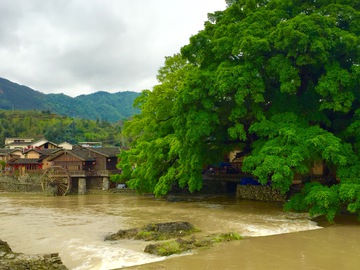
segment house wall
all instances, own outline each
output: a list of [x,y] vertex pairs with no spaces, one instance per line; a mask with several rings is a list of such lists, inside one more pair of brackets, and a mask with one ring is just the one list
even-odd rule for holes
[[70,171],[74,171],[83,170],[83,162],[79,159],[71,155],[65,153],[65,154],[59,156],[54,159],[52,159],[53,165],[61,166],[66,169]]
[[59,148],[59,147],[51,143],[46,143],[37,147],[41,148],[39,149],[55,149]]
[[44,169],[42,170],[45,170],[52,166],[53,165],[55,164],[51,161],[49,161],[49,158],[51,157],[47,157],[42,160],[43,164],[42,168]]
[[90,156],[94,158],[96,158],[95,164],[94,166],[94,170],[106,170],[106,157],[105,157],[102,155],[94,152],[90,152]]
[[[228,158],[230,162],[235,161],[235,160],[236,158],[236,153],[241,152],[241,151],[240,149],[236,149],[234,150],[230,152],[229,151]],[[236,160],[236,161],[240,161],[238,160]]]
[[106,161],[107,161],[106,164],[106,169],[109,170],[117,170],[117,167],[116,166],[118,162],[118,158],[117,157],[113,157],[111,158],[107,158]]
[[21,150],[17,150],[12,152],[11,151],[10,158],[12,158],[16,157],[23,158],[25,157],[22,151]]
[[71,150],[73,147],[73,145],[69,143],[65,142],[60,144],[57,146],[64,149]]
[[27,158],[31,158],[36,159],[40,157],[40,154],[38,152],[34,151],[30,151],[26,153],[25,156]]
[[8,144],[16,142],[23,142],[30,143],[34,140],[31,138],[5,138],[5,145]]

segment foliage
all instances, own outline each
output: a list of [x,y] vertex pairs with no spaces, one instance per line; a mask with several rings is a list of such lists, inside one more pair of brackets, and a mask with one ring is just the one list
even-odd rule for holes
[[158,254],[161,256],[168,256],[174,254],[179,254],[183,252],[183,251],[179,242],[175,240],[171,240],[173,241],[168,241],[161,244],[158,249]]
[[0,171],[1,171],[5,168],[6,162],[2,160],[0,160]]
[[265,119],[252,125],[248,131],[258,134],[258,139],[254,146],[253,154],[245,159],[244,164],[243,171],[251,172],[256,177],[260,183],[265,184],[270,180],[273,187],[278,189],[283,192],[287,192],[294,178],[294,173],[303,174],[308,173],[313,165],[318,162],[323,160],[338,167],[348,165],[348,158],[351,154],[351,149],[348,149],[347,145],[342,144],[340,139],[332,133],[327,131],[316,125],[310,125],[305,121],[292,113],[280,113],[273,116],[268,120]]
[[243,239],[243,237],[237,233],[229,232],[231,233],[222,233],[218,235],[216,235],[212,238],[212,242],[218,243],[227,241],[239,240]]
[[0,103],[0,109],[7,110],[38,110],[51,113],[49,111],[65,116],[94,120],[100,120],[110,122],[116,122],[129,117],[138,112],[132,105],[139,93],[129,91],[114,93],[109,93],[102,91],[87,95],[81,95],[73,98],[63,94],[44,94],[28,87],[16,84],[0,77],[0,92],[1,96]]
[[53,114],[48,114],[47,112],[31,111],[0,111],[0,147],[4,147],[4,142],[6,137],[22,137],[38,139],[45,138],[55,143],[61,143],[65,141],[74,144],[86,141],[99,141],[105,143],[102,145],[114,145],[121,146],[120,136],[121,130],[121,124],[113,124],[103,121],[86,120],[82,119],[66,117]]
[[220,243],[226,241],[242,240],[242,236],[237,233],[234,233],[230,232],[231,233],[227,233],[215,234],[211,235],[200,238],[199,239],[193,236],[189,239],[178,238],[175,240],[166,241],[161,243],[151,244],[145,248],[145,252],[162,256],[168,256],[174,254],[178,254],[199,248],[211,247],[215,243]]
[[160,256],[169,256],[175,254],[180,254],[186,252],[188,252],[197,248],[201,248],[208,247],[212,245],[212,242],[206,239],[197,239],[193,236],[190,240],[186,240],[182,238],[179,238],[174,240],[166,241],[159,243],[151,244],[146,246],[144,252]]
[[125,170],[123,177],[128,179],[131,186],[141,192],[152,192],[158,196],[164,195],[175,185],[188,188],[192,193],[202,188],[201,171],[204,165],[219,162],[227,151],[238,148],[244,149],[244,171],[252,173],[264,184],[268,183],[285,193],[289,189],[295,174],[306,176],[315,162],[325,162],[332,175],[327,175],[338,180],[337,186],[329,187],[331,182],[307,186],[302,194],[295,197],[287,208],[306,210],[314,214],[324,214],[331,220],[344,205],[351,212],[360,214],[358,184],[360,172],[360,112],[359,108],[360,56],[360,1],[338,0],[316,1],[284,0],[228,0],[226,10],[210,14],[203,30],[190,38],[189,44],[184,46],[179,54],[166,58],[164,67],[159,70],[159,85],[155,86],[153,91],[143,91],[136,103],[141,112],[125,125],[125,133],[132,141],[131,150],[122,154],[122,160],[119,166]]
[[306,184],[302,192],[295,195],[285,206],[285,210],[305,211],[309,209],[309,214],[312,216],[325,215],[328,221],[332,221],[339,210],[341,206],[341,202],[338,193],[338,186],[334,185],[331,187],[324,186],[317,182],[316,182]]
[[146,90],[135,100],[135,105],[142,109],[141,115],[135,115],[131,121],[125,123],[126,128],[124,132],[126,136],[133,138],[132,148],[128,151],[123,151],[121,155],[121,161],[119,166],[122,170],[122,178],[129,179],[128,186],[141,192],[153,191],[158,195],[164,195],[169,191],[178,173],[176,169],[178,166],[180,143],[174,133],[173,121],[175,117],[173,104],[176,96],[177,90],[180,86],[178,84],[184,76],[185,71],[190,68],[180,56],[176,56],[167,58],[165,67],[160,70],[158,77],[162,84],[155,86],[153,92]]

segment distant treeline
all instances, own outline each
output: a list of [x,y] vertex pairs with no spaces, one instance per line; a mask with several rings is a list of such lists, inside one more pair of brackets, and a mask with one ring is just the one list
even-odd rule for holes
[[103,146],[122,146],[121,137],[122,122],[110,123],[106,121],[75,118],[53,114],[49,111],[38,111],[34,110],[30,111],[12,111],[0,110],[0,148],[4,148],[4,141],[6,137],[22,137],[38,139],[44,138],[55,143],[60,143],[66,141],[73,144],[80,142],[89,141],[103,142]]

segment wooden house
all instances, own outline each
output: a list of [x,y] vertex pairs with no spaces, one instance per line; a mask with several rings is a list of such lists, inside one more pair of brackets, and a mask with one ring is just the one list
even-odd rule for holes
[[64,168],[68,171],[73,173],[78,172],[78,173],[85,171],[95,171],[95,165],[96,159],[90,155],[90,151],[85,148],[80,147],[76,147],[71,150],[63,149],[47,160],[55,166],[60,166]]
[[96,148],[76,146],[71,150],[62,149],[55,155],[48,160],[54,164],[54,165],[63,167],[69,171],[95,171],[99,172],[104,171],[108,171],[117,170],[116,165],[118,161],[118,156],[120,152],[119,148],[114,147],[104,148]]
[[118,156],[120,153],[120,149],[115,147],[105,148],[100,147],[96,148],[76,146],[71,150],[62,149],[47,160],[55,166],[59,166],[65,169],[71,177],[72,181],[73,190],[78,189],[80,195],[84,189],[80,187],[85,187],[85,193],[87,188],[102,189],[108,189],[109,185],[109,178],[112,174],[121,173],[116,167],[118,160]]

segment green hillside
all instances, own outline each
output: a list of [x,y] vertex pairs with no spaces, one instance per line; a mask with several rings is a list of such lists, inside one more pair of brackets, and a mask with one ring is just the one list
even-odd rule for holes
[[46,95],[38,91],[36,91],[26,86],[20,85],[7,80],[0,77],[0,109],[6,110],[19,109],[23,110],[36,109],[42,110],[46,109]]
[[63,94],[45,94],[22,85],[17,84],[5,79],[0,78],[0,109],[5,110],[30,110],[49,111],[60,115],[81,118],[85,119],[100,120],[111,122],[116,122],[129,117],[138,112],[132,105],[136,97],[138,97],[139,93],[131,91],[112,93],[101,91],[91,94],[78,96],[74,98]]

